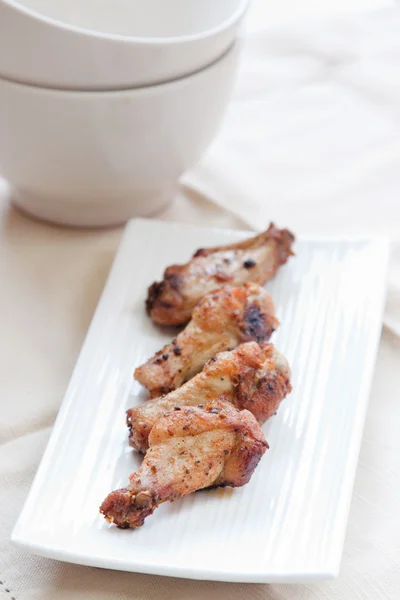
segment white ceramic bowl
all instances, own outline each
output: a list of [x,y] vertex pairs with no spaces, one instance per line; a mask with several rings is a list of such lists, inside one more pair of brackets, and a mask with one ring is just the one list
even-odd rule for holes
[[18,3],[11,0],[0,0],[0,77],[41,86],[61,89],[104,90],[138,87],[168,81],[195,72],[219,58],[233,43],[239,23],[250,0],[100,0],[22,0]]
[[238,48],[237,44],[215,63],[194,74],[176,81],[140,89],[108,92],[81,92],[52,90],[0,80],[0,174],[10,183],[14,202],[27,212],[41,219],[72,226],[108,226],[122,223],[131,217],[149,215],[158,210],[171,199],[180,175],[197,161],[214,136],[229,98],[237,64]]

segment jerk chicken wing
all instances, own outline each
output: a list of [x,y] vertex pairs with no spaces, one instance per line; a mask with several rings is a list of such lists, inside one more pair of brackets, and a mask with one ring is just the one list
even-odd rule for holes
[[127,424],[130,430],[130,445],[142,452],[147,451],[149,434],[157,420],[166,412],[177,406],[184,406],[204,404],[223,395],[225,400],[231,402],[238,410],[247,409],[254,415],[258,422],[262,423],[274,414],[283,398],[291,391],[290,376],[290,369],[285,358],[269,342],[260,347],[256,342],[249,342],[238,346],[235,350],[219,353],[206,364],[202,371],[181,387],[163,397],[150,400],[139,407],[127,410]]
[[153,321],[162,325],[181,325],[187,323],[190,319],[194,308],[202,297],[207,293],[225,284],[239,286],[249,282],[254,282],[262,285],[274,275],[280,266],[286,262],[289,256],[293,254],[291,248],[295,238],[292,233],[286,229],[279,230],[271,223],[268,230],[256,236],[239,243],[212,248],[198,250],[194,255],[191,261],[183,265],[172,265],[165,270],[163,280],[152,284],[149,289],[146,304],[147,310]]
[[110,493],[101,505],[100,510],[107,520],[121,528],[136,527],[143,525],[145,519],[164,501],[172,501],[204,488],[222,486],[241,487],[249,481],[258,463],[268,446],[263,434],[254,416],[247,410],[239,411],[231,404],[220,399],[209,403],[204,407],[179,407],[160,418],[153,427],[149,437],[149,449],[138,472],[131,475],[129,485],[125,488]]
[[146,362],[135,370],[134,378],[150,391],[152,397],[160,396],[174,390],[199,372],[210,358],[219,352],[234,348],[245,341],[255,341],[262,343],[268,340],[279,323],[275,316],[275,309],[270,295],[257,284],[247,284],[241,287],[225,286],[207,294],[194,309],[191,321],[172,343],[167,345]]

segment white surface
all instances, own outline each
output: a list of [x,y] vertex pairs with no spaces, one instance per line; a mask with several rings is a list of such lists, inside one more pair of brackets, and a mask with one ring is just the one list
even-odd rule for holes
[[0,172],[12,186],[14,201],[26,211],[45,220],[74,226],[99,226],[121,224],[131,217],[151,214],[172,199],[180,175],[197,161],[216,133],[230,95],[237,64],[238,49],[236,44],[225,56],[211,66],[191,76],[169,83],[137,90],[95,93],[46,90],[0,80]]
[[319,18],[335,18],[395,5],[396,0],[292,0],[251,0],[251,9],[246,20],[246,24],[248,31],[252,31],[261,30],[268,26],[275,25],[280,25],[284,27],[289,23],[307,22],[311,19]]
[[[246,582],[309,581],[333,577],[338,573],[352,488],[380,331],[384,299],[388,245],[379,241],[297,241],[296,254],[269,285],[281,323],[273,342],[287,356],[292,367],[293,393],[281,406],[278,415],[263,426],[270,448],[247,486],[236,490],[229,489],[200,493],[159,508],[138,531],[127,531],[108,526],[98,512],[98,506],[110,490],[124,486],[131,471],[141,463],[126,441],[125,410],[140,401],[140,386],[132,381],[132,370],[168,340],[172,334],[158,332],[145,314],[144,303],[147,287],[170,264],[187,259],[198,247],[213,246],[243,238],[248,234],[139,220],[130,222],[74,373],[36,479],[12,537],[21,547],[48,557],[95,566],[191,578]],[[141,254],[146,247],[146,262]]]
[[[193,73],[217,60],[234,42],[238,26],[246,10],[249,0],[159,0],[103,0],[94,2],[90,0],[28,0],[18,3],[0,0],[0,77],[51,88],[98,90],[130,88],[164,82]],[[103,36],[99,31],[107,31]]]

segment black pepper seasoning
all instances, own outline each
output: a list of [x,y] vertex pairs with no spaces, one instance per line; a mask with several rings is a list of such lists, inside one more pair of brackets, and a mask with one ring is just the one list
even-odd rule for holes
[[256,262],[252,259],[248,259],[244,261],[243,266],[247,269],[254,268],[252,267],[256,266]]

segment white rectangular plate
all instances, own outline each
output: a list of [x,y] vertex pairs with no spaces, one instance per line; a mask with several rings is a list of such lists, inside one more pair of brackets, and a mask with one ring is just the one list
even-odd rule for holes
[[351,494],[381,326],[388,252],[388,244],[381,240],[344,240],[302,239],[296,242],[296,254],[267,286],[274,298],[281,325],[272,340],[291,362],[293,392],[282,404],[277,415],[263,427],[270,447],[249,484],[242,488],[197,493],[177,502],[163,504],[139,530],[121,530],[108,526],[98,512],[100,503],[110,490],[126,485],[130,473],[140,464],[137,454],[127,445],[125,409],[142,401],[139,387],[132,379],[132,370],[171,338],[171,332],[160,332],[150,321],[143,308],[148,285],[160,277],[168,264],[185,262],[198,247],[212,246],[239,240],[250,234],[136,219],[128,225],[110,275],[78,361],[49,442],[26,503],[12,535],[13,542],[31,552],[56,559],[99,567],[199,579],[251,582],[297,582],[331,578],[338,574]]

